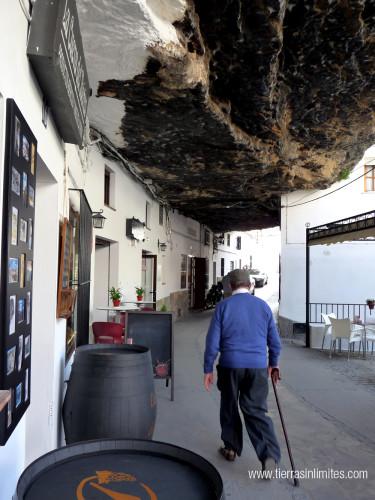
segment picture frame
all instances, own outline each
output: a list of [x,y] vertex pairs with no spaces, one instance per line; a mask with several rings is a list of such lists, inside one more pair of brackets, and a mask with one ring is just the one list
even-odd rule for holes
[[3,210],[1,266],[3,271],[0,275],[0,311],[0,351],[4,353],[0,358],[0,390],[11,390],[12,398],[4,418],[0,420],[0,446],[5,444],[17,426],[30,403],[32,315],[33,257],[34,240],[37,161],[38,162],[37,141],[22,113],[13,99],[6,99],[6,121],[4,147]]
[[57,317],[62,318],[69,318],[72,314],[74,307],[76,296],[76,291],[71,286],[70,279],[70,275],[72,263],[73,241],[73,228],[68,219],[65,218],[60,225],[60,254],[58,282],[57,311]]

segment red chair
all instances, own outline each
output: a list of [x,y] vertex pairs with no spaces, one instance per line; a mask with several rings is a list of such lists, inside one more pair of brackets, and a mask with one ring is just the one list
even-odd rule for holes
[[95,343],[110,344],[124,344],[124,338],[123,333],[124,329],[122,323],[110,322],[94,322],[92,325],[93,332]]

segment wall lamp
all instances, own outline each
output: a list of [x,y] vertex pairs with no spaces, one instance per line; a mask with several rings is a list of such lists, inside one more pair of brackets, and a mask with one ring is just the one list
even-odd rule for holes
[[158,249],[162,252],[166,251],[167,247],[167,243],[163,242],[161,242],[158,238]]
[[97,212],[93,212],[92,215],[93,227],[98,229],[102,229],[104,227],[104,223],[106,219],[102,214],[103,212],[102,208],[101,210]]

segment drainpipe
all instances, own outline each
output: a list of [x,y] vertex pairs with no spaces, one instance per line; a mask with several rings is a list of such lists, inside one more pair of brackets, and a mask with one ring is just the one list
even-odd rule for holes
[[306,307],[305,330],[306,334],[305,345],[306,348],[310,348],[310,335],[309,314],[310,292],[310,258],[309,235],[309,229],[310,223],[305,223],[306,229]]

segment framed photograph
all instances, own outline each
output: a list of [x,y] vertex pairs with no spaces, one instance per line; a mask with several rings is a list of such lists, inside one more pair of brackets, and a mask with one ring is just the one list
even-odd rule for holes
[[31,251],[32,250],[33,242],[33,222],[31,218],[29,218],[28,221],[28,247]]
[[11,244],[13,245],[17,245],[18,243],[18,210],[17,208],[13,206],[12,209],[11,228]]
[[26,173],[24,171],[22,174],[22,198],[25,205],[27,204],[28,181],[28,177]]
[[19,234],[20,241],[25,242],[27,241],[27,230],[28,226],[27,225],[27,221],[21,218],[20,219],[20,236]]
[[25,359],[30,356],[31,348],[31,337],[32,336],[28,335],[26,337],[25,335],[24,348],[24,355]]
[[12,413],[13,395],[13,391],[11,388],[11,398],[7,405],[7,428],[9,428],[11,426],[12,422]]
[[25,371],[24,388],[24,401],[27,401],[29,398],[29,370],[28,367]]
[[11,335],[15,333],[16,329],[16,295],[12,295],[10,296],[9,305],[9,335]]
[[13,372],[15,368],[16,350],[16,346],[14,346],[7,350],[7,375],[9,375]]
[[22,400],[22,382],[16,386],[15,393],[15,406],[16,408],[21,404]]
[[32,176],[33,175],[35,175],[35,171],[36,153],[36,148],[34,143],[32,143],[31,146],[31,164],[30,168]]
[[30,324],[31,316],[31,292],[27,292],[26,303],[26,323],[29,324]]
[[22,155],[24,159],[28,162],[30,158],[29,142],[24,134],[22,137]]
[[21,178],[20,174],[16,168],[14,167],[12,167],[12,173],[11,188],[13,192],[19,196],[20,195],[21,187]]
[[33,260],[27,260],[26,265],[26,282],[31,282],[32,280]]
[[20,256],[19,263],[19,284],[20,288],[24,288],[25,284],[25,254],[21,254]]
[[28,199],[28,206],[33,207],[34,207],[34,200],[35,196],[34,193],[34,189],[30,184],[28,190],[29,194]]
[[25,319],[25,299],[18,299],[17,304],[17,323],[22,323]]
[[17,283],[18,281],[18,259],[16,258],[9,258],[8,263],[8,277],[9,275],[8,282],[11,283]]
[[20,371],[21,371],[22,367],[23,357],[23,351],[24,339],[23,335],[20,335],[19,339],[18,337],[18,351],[17,366],[17,370]]
[[21,127],[19,119],[16,117],[15,116],[14,131],[14,150],[15,154],[19,157],[20,153],[20,140],[21,134],[20,136],[21,128]]

